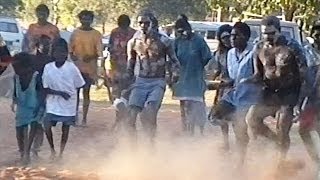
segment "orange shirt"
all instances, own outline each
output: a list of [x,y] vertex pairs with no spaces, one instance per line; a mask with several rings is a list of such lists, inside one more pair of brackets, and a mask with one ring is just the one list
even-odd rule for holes
[[70,54],[72,54],[77,57],[78,60],[75,63],[81,72],[84,73],[88,74],[92,78],[96,78],[97,64],[98,57],[102,57],[103,53],[102,36],[100,32],[94,29],[89,31],[85,31],[78,28],[78,29],[74,30],[73,34],[72,34],[70,39],[69,48]]
[[49,23],[45,25],[40,25],[36,23],[30,25],[27,34],[28,34],[28,38],[29,40],[33,40],[33,38],[38,38],[42,35],[45,35],[51,38],[51,40],[53,40],[60,37],[59,30],[56,26],[50,23]]

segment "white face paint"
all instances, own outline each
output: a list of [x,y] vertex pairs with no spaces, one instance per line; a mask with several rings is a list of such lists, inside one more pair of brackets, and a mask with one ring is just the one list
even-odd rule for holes
[[270,42],[273,42],[275,38],[279,36],[280,35],[280,31],[272,25],[268,26],[264,25],[261,25],[261,33],[262,39],[264,39]]
[[152,27],[152,22],[149,17],[145,16],[139,16],[138,18],[138,22],[141,32],[142,30],[144,34],[145,32],[145,34],[151,31]]

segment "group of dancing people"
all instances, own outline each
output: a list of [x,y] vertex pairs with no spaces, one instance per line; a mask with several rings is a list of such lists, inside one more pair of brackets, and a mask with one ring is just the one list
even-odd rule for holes
[[[52,159],[56,157],[51,128],[59,122],[63,123],[59,157],[62,157],[68,139],[70,126],[75,125],[86,126],[90,100],[90,88],[98,79],[98,60],[103,61],[99,64],[104,70],[105,82],[111,82],[116,113],[115,126],[122,124],[132,141],[137,141],[136,121],[139,113],[143,129],[153,145],[156,138],[157,116],[167,87],[171,88],[173,98],[180,101],[182,129],[193,136],[198,126],[201,134],[204,133],[205,122],[209,122],[214,125],[221,126],[224,142],[224,149],[229,151],[229,124],[232,124],[240,157],[240,165],[244,163],[249,142],[248,127],[253,134],[253,138],[264,136],[276,142],[279,150],[279,165],[284,162],[290,146],[289,132],[296,119],[300,122],[299,132],[310,155],[315,162],[319,164],[319,155],[311,132],[320,132],[318,117],[319,56],[310,56],[310,51],[314,54],[320,54],[320,24],[314,23],[310,34],[314,41],[308,50],[293,39],[288,39],[281,34],[280,20],[274,16],[267,16],[261,20],[261,38],[256,44],[249,42],[251,34],[250,28],[245,22],[237,22],[233,25],[221,25],[217,32],[218,48],[212,53],[203,37],[193,32],[187,17],[180,14],[174,25],[175,38],[171,38],[166,33],[159,30],[158,20],[152,12],[145,10],[138,14],[137,19],[138,31],[130,27],[131,22],[129,16],[121,15],[118,19],[118,27],[111,31],[108,49],[110,56],[111,69],[104,68],[102,35],[92,27],[94,12],[85,10],[78,15],[81,26],[73,31],[69,44],[60,37],[58,28],[47,21],[50,12],[46,5],[42,4],[36,8],[37,23],[30,25],[25,40],[23,52],[11,57],[5,45],[1,44],[1,74],[11,67],[14,71],[14,88],[12,108],[16,114],[16,133],[22,162],[29,163],[31,151],[37,158],[43,139],[44,130],[50,146]],[[205,93],[208,89],[218,91],[215,101],[208,116],[206,112]],[[79,92],[81,88],[83,93],[83,113],[82,122],[78,121]],[[273,117],[277,121],[275,133],[264,123],[264,119],[269,116]],[[206,84],[206,76],[209,72],[211,80],[219,80],[214,83]]]

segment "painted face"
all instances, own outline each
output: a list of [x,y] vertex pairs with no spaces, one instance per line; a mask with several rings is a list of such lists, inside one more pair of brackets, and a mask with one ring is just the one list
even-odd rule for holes
[[141,31],[143,31],[145,33],[149,32],[151,30],[151,26],[152,27],[150,18],[146,16],[139,16],[137,20],[138,20],[138,23]]
[[232,29],[231,36],[230,35],[231,46],[237,48],[241,48],[246,45],[247,41],[247,40],[244,34],[240,32],[240,31],[236,29]]
[[49,16],[49,14],[45,11],[37,11],[36,14],[38,21],[43,22],[47,21],[47,20]]
[[271,25],[269,26],[261,25],[261,31],[262,39],[267,40],[269,42],[273,43],[276,38],[280,35],[280,32],[275,26]]
[[82,16],[80,19],[80,24],[81,22],[82,26],[86,27],[90,27],[93,22],[93,17],[91,16]]

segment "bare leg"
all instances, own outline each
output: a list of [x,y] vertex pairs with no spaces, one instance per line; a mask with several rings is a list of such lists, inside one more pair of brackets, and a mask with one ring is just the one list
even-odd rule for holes
[[185,101],[180,101],[180,107],[181,117],[182,127],[183,131],[187,131],[187,124],[186,120],[187,122],[186,118],[185,105]]
[[16,137],[17,141],[20,154],[20,158],[22,159],[24,155],[25,148],[23,147],[25,147],[24,143],[25,144],[24,140],[25,136],[24,138],[25,132],[25,127],[23,126],[19,126],[21,127],[16,127]]
[[249,110],[246,116],[246,118],[254,136],[255,137],[257,137],[259,135],[266,137],[271,140],[276,141],[277,140],[277,136],[268,126],[264,124],[263,119],[271,115],[275,115],[277,108],[275,107],[259,105],[253,105]]
[[288,106],[283,106],[280,111],[281,111],[277,125],[277,129],[278,139],[280,151],[280,160],[284,160],[285,159],[290,146],[290,138],[289,133],[292,126],[293,112],[293,108]]
[[318,163],[320,162],[319,159],[318,153],[314,143],[312,140],[311,135],[309,130],[305,129],[304,129],[300,127],[299,129],[299,133],[307,150],[309,155],[314,162]]
[[52,126],[51,122],[47,122],[45,125],[45,131],[48,142],[50,147],[51,153],[51,157],[52,159],[55,158],[56,152],[54,146],[53,137],[52,130]]
[[76,124],[78,124],[79,120],[79,111],[80,97],[80,92],[81,88],[80,88],[78,89],[77,90],[77,98],[76,113]]
[[44,131],[42,125],[43,124],[37,123],[36,128],[36,134],[34,138],[33,149],[32,151],[34,156],[37,157],[38,157],[38,153],[40,150],[41,145],[42,147],[44,135]]
[[229,137],[229,126],[227,122],[221,124],[221,129],[223,137],[223,144],[224,142],[223,149],[224,151],[228,151],[230,150]]
[[245,116],[247,111],[242,111],[244,112],[236,113],[236,119],[234,120],[233,127],[234,132],[236,137],[236,141],[238,148],[239,158],[240,158],[238,163],[239,168],[242,166],[245,160],[246,155],[247,151],[247,147],[249,142],[249,138],[247,130],[248,128],[247,124],[245,120]]
[[70,126],[68,125],[63,124],[62,127],[62,132],[61,141],[60,148],[60,152],[59,156],[62,157],[67,141],[68,141],[69,133]]
[[192,102],[190,101],[184,101],[184,108],[185,118],[187,126],[187,131],[189,134],[189,135],[193,136],[195,131],[195,124],[196,118],[194,116],[192,106]]
[[30,153],[31,149],[37,129],[37,122],[32,122],[30,125],[30,130],[29,135],[27,139],[27,143],[26,141],[27,146],[25,150],[24,160],[24,164],[25,162],[26,164],[30,163]]
[[155,136],[156,135],[157,119],[158,108],[155,102],[149,102],[148,104],[143,111],[144,112],[141,121],[142,119],[142,124],[145,132],[150,139],[150,141],[153,145]]
[[128,117],[126,125],[127,131],[130,139],[128,140],[132,141],[133,144],[136,144],[137,137],[136,126],[136,121],[138,113],[141,112],[141,108],[140,108],[136,106],[130,106],[129,109],[128,113]]
[[90,102],[90,87],[85,87],[87,88],[83,88],[83,118],[82,125],[86,126],[87,122],[87,118]]

